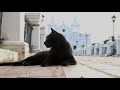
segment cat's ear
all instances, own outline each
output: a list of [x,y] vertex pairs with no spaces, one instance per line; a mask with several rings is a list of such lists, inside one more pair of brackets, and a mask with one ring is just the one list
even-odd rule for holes
[[52,27],[51,29],[52,33],[57,33]]

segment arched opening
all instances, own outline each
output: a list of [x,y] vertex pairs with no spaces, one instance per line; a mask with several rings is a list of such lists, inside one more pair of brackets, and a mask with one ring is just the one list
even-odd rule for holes
[[77,48],[74,44],[73,49],[75,50]]
[[65,32],[65,29],[63,29],[63,32]]

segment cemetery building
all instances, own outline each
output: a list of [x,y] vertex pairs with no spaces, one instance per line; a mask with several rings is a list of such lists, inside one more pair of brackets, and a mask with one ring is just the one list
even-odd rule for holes
[[75,51],[80,49],[82,47],[86,47],[90,46],[91,42],[91,35],[89,34],[83,34],[79,33],[80,29],[80,24],[77,22],[76,17],[72,25],[70,26],[72,27],[68,27],[63,21],[62,25],[61,25],[58,27],[53,20],[53,18],[52,18],[50,23],[48,25],[48,32],[49,34],[51,32],[51,28],[55,29],[56,31],[60,33],[64,36],[65,36],[65,37],[70,44],[73,50],[73,51],[75,55]]

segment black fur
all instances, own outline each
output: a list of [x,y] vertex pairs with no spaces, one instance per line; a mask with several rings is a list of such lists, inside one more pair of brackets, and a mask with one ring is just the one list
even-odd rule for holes
[[32,56],[31,56],[20,62],[17,62],[11,64],[15,66],[22,65],[26,66],[35,65],[47,66],[56,65],[63,65],[61,66],[73,65],[77,64],[72,54],[72,50],[70,45],[67,41],[63,35],[57,32],[51,28],[51,32],[52,31],[50,35],[48,35],[45,42],[44,43],[47,48],[52,48],[48,51],[46,51],[40,52]]

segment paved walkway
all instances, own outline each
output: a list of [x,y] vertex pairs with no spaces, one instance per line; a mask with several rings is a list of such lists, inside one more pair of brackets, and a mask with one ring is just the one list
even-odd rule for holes
[[42,67],[38,65],[36,66],[0,66],[0,78],[120,78],[120,58],[114,57],[99,57],[85,56],[81,56],[79,57],[75,57],[78,63],[76,64],[78,65],[66,66],[56,66]]

